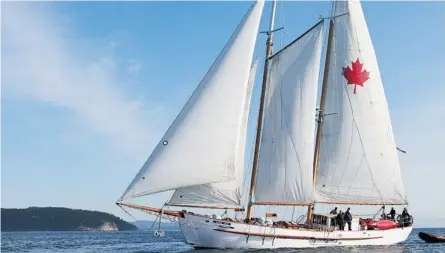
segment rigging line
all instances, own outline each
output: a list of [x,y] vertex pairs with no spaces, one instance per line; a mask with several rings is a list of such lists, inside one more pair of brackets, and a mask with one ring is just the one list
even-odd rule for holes
[[[325,155],[328,164],[330,164],[332,159],[332,146],[327,142],[323,141],[323,136],[325,132],[324,130],[327,125],[323,123],[322,128],[322,138],[320,146],[320,151],[323,146],[326,150]],[[334,28],[332,37],[331,54],[331,62],[329,62],[330,68],[333,62],[334,68],[335,70],[337,65],[336,61],[332,61],[332,59],[336,59],[337,55],[336,48],[337,42],[335,34],[335,30]],[[330,5],[330,16],[333,17],[337,6],[335,1],[332,1]],[[328,46],[329,32],[330,26],[327,27],[328,32],[326,32],[325,47],[326,48],[325,53],[326,55]],[[329,131],[331,134],[333,132],[334,126],[332,123],[327,126],[330,128]],[[336,95],[338,100],[338,92],[335,88],[333,95],[332,96]],[[328,177],[324,177],[324,185],[328,181]],[[329,102],[328,98],[328,94],[326,94],[326,104]],[[337,121],[336,126],[339,120],[337,116],[336,118],[332,119]],[[326,93],[331,92],[328,85],[328,91]],[[337,140],[339,136],[339,132],[337,132]],[[328,76],[328,84],[329,84],[329,75]],[[333,21],[335,25],[335,18]],[[327,104],[324,109],[328,107]],[[320,111],[319,111],[319,113],[325,113]],[[324,117],[322,120],[326,120]],[[332,136],[329,138],[332,139]],[[324,59],[326,60],[326,56]],[[326,67],[326,62],[325,65]]]
[[[254,52],[257,52],[259,46],[259,42],[260,40],[258,38],[259,33],[257,33],[256,41],[254,49]],[[259,57],[258,54],[255,58],[256,61]],[[254,65],[252,64],[251,64],[252,66]],[[255,73],[257,73],[256,71]],[[256,81],[256,78],[255,79]]]
[[346,92],[349,104],[353,119],[353,122],[356,128],[359,138],[362,148],[364,155],[365,160],[367,165],[368,165],[368,171],[369,169],[371,179],[376,190],[380,196],[382,196],[379,189],[377,189],[373,173],[372,173],[370,164],[368,158],[367,158],[365,149],[362,137],[358,128],[357,121],[356,123],[354,111],[349,93],[345,84],[344,86],[343,84],[344,90]]
[[[282,0],[281,3],[281,10],[280,14],[281,20],[281,27],[284,27],[284,0]],[[283,48],[283,44],[284,36],[285,34],[283,33],[280,37],[280,48]]]
[[[360,40],[359,39],[358,33],[355,22],[353,24],[355,33],[354,34],[356,38],[358,50],[361,56]],[[370,92],[368,95],[371,102],[371,106],[373,110],[373,111],[375,115],[375,108],[373,102],[372,95]],[[382,196],[379,190],[377,189],[378,192],[382,199]],[[390,119],[388,116],[388,120],[390,121]],[[368,162],[369,170],[370,168],[369,164]],[[373,181],[375,187],[375,183],[373,179]],[[372,174],[371,177],[372,179]]]
[[[257,123],[258,122],[254,121],[252,121],[253,113],[252,107],[253,101],[254,96],[253,95],[257,80],[256,76],[260,72],[256,71],[255,70],[255,75],[254,82],[252,85],[251,94],[249,104],[249,110],[247,123],[246,127],[246,131],[252,123],[253,122],[253,125],[256,129]],[[247,164],[251,164],[253,159],[254,151],[255,138],[254,137],[252,143],[251,141],[250,149],[249,153],[250,153],[249,159]],[[256,68],[258,69],[258,59],[261,57],[257,56],[256,57],[254,63],[253,62],[252,67],[256,64]],[[248,176],[244,176],[243,183],[244,186],[247,187]],[[258,49],[260,40],[258,38],[256,39],[255,52]],[[244,171],[247,175],[251,173],[249,168],[248,170],[245,169]],[[251,166],[246,166],[246,159],[244,159],[244,168],[248,168]],[[246,133],[246,141],[247,143],[248,136]],[[245,148],[246,150],[247,148],[247,144]]]
[[[364,159],[364,153],[361,159],[359,164],[359,168],[356,172],[352,181],[353,182],[354,182],[358,174],[360,168]],[[348,191],[348,194],[350,194],[350,191],[352,187],[352,183],[351,182],[351,186],[350,184]]]
[[[282,122],[283,116],[283,98],[281,93],[283,84],[283,79],[281,78],[279,82],[279,84],[274,83],[274,91],[271,100],[277,101],[273,98],[275,98],[279,95],[280,95],[280,120],[275,120],[276,123],[280,122],[280,132],[279,136],[281,146],[283,143],[283,126]],[[281,57],[280,58],[281,54],[278,59],[272,59],[271,69],[271,73],[273,69],[273,64],[276,60],[278,63],[278,72],[280,73],[280,77],[282,77],[284,72],[283,70],[283,66],[282,61],[283,63],[283,57]],[[284,173],[284,178],[285,182],[283,184],[283,193],[282,191],[283,198],[286,194],[286,185],[287,171],[285,168]],[[277,89],[279,89],[279,93],[277,92]],[[270,177],[269,181],[273,179]],[[269,85],[271,89],[272,89],[271,85]],[[275,135],[275,131],[271,131],[274,133]],[[284,155],[286,155],[286,152],[284,152]],[[276,103],[273,104],[276,106]]]
[[178,191],[178,189],[175,189],[169,198],[164,204],[165,207],[166,203],[169,203],[172,199],[176,191]]
[[[250,182],[250,180],[248,176],[245,176],[244,179],[243,192],[247,193],[248,194],[243,194],[244,198],[243,202],[248,202],[248,198],[249,186],[248,182]],[[251,142],[250,154],[250,158],[249,159],[248,164],[252,164],[254,157],[255,138],[253,138]],[[248,169],[244,172],[248,175],[250,175],[252,171],[251,170],[251,166],[245,166],[245,168],[247,167]],[[256,122],[254,125],[256,130],[258,124]]]
[[[276,93],[274,88],[273,92],[271,92],[272,87],[270,84],[272,79],[272,62],[270,62],[270,66],[271,66],[268,71],[267,81],[266,81],[268,85],[267,84],[265,88],[264,101],[264,107],[262,127],[261,133],[260,137],[259,154],[257,169],[258,173],[260,171],[261,155],[261,151],[263,147],[263,139],[265,135],[264,132],[265,126],[270,124],[265,120],[268,118],[269,112],[269,108],[275,109],[275,105],[270,103],[271,102]],[[270,142],[273,150],[275,143],[275,133],[272,129],[271,134],[271,140]],[[267,186],[270,189],[272,178],[271,176],[270,176],[272,172],[272,168],[270,168],[269,173],[269,177]],[[271,128],[274,130],[277,123],[277,121],[273,121]],[[258,124],[257,122],[257,126],[258,128]],[[257,175],[258,179],[259,175]],[[268,60],[272,61],[274,60]],[[267,60],[267,55],[266,58]]]
[[[345,165],[341,176],[339,180],[339,185],[341,185],[341,182],[344,176],[345,172],[346,171],[349,160],[350,155],[351,153],[352,145],[353,141],[354,133],[353,123],[351,122],[352,123],[351,132],[351,136],[349,149]],[[359,165],[357,172],[360,168],[360,166]]]
[[[357,43],[358,50],[361,54],[360,42],[358,34],[358,30],[355,22],[353,22],[354,29],[355,35]],[[347,3],[348,5],[348,13],[349,11],[349,3]],[[349,19],[351,18],[350,14],[349,16],[348,14]],[[352,23],[352,22],[348,22],[351,23]],[[359,2],[358,4],[360,4]]]
[[[319,146],[318,156],[319,162],[317,169],[321,167],[320,165],[321,161],[326,160],[330,164],[330,156],[328,151],[330,151],[329,144],[326,140],[326,124],[323,124],[322,130],[320,138],[321,138]],[[324,38],[322,38],[322,51],[321,60],[320,64],[326,68],[326,58],[328,43],[330,25],[324,28],[327,32],[322,30]],[[315,121],[317,122],[316,129],[321,122],[321,120],[325,120],[327,119],[321,118],[324,112],[322,112],[320,107],[321,99],[320,97],[320,101],[317,106],[319,108],[318,113],[318,117],[316,113]],[[320,69],[318,78],[319,82],[318,87],[323,86],[323,77],[324,75],[322,70]],[[332,57],[335,53],[335,47],[333,46],[335,42],[335,36],[332,37],[331,53]],[[317,177],[318,173],[312,177],[316,177],[316,184],[313,190],[314,194],[316,191],[316,185],[321,184],[321,180]],[[329,102],[328,98],[328,94],[326,94],[325,102]],[[328,177],[324,177],[323,184],[326,184],[327,178]],[[334,5],[334,1],[330,7],[333,8]],[[317,130],[315,130],[315,135],[317,134]],[[330,92],[329,88],[326,93]],[[323,149],[326,152],[322,152]],[[325,104],[325,108],[327,107]]]
[[[302,168],[298,152],[293,139],[292,136],[289,135],[293,148],[295,153],[300,170],[299,169],[300,174],[300,178],[302,178]],[[282,118],[284,121],[287,132],[289,131],[289,128],[287,120],[285,116],[285,114],[283,114],[283,106],[282,106],[281,107]],[[282,91],[283,91],[280,87],[280,100],[283,101],[282,95],[283,97]],[[279,85],[282,86],[282,84]],[[281,102],[281,106],[282,104]]]
[[[268,129],[264,126],[268,126],[271,124],[265,119],[268,119],[270,115],[270,108],[272,108],[272,112],[276,110],[276,105],[270,101],[274,101],[274,98],[277,90],[272,88],[274,87],[270,84],[270,80],[272,80],[272,68],[273,60],[274,59],[270,60],[270,66],[268,78],[268,84],[266,88],[265,103],[265,110],[263,114],[264,115],[263,131],[261,135],[261,143],[264,143],[262,142],[264,135],[264,129]],[[271,125],[272,130],[270,130],[271,138],[270,142],[271,148],[273,151],[275,149],[276,143],[276,138],[275,131],[272,129],[276,129],[276,125],[279,122],[274,120]],[[270,190],[271,185],[272,181],[272,177],[271,174],[276,174],[271,170],[273,170],[271,166],[269,170],[268,189]],[[270,207],[267,207],[267,211],[270,211]],[[261,146],[263,145],[260,145],[260,152],[261,150]],[[270,91],[273,89],[273,92]]]
[[[280,134],[280,142],[282,146],[283,144],[283,135],[284,131],[283,130],[283,119],[285,124],[286,129],[287,128],[285,118],[283,111],[283,100],[282,91],[283,81],[282,77],[284,72],[282,63],[283,61],[282,57],[280,57],[279,62],[280,77],[280,81],[277,88],[279,89],[280,101]],[[286,192],[286,190],[285,192],[286,186],[287,171],[285,168],[284,172],[285,172],[284,176],[283,189],[282,196],[284,197]],[[274,95],[274,97],[277,92],[275,88]],[[288,156],[286,152],[284,152],[284,156]],[[283,158],[286,160],[287,158],[288,157]]]
[[[353,120],[357,130],[363,150],[367,165],[370,172],[372,181],[373,181],[374,187],[376,186],[371,170],[371,167],[368,160],[366,156],[366,154],[362,139],[357,125],[355,121],[355,117],[354,113],[350,99],[349,93],[346,91],[353,116]],[[354,27],[354,34],[356,38],[358,50],[361,56],[361,54],[360,42],[359,38],[356,25],[355,22],[352,24]],[[371,95],[373,94],[368,94],[370,97],[371,102],[371,106],[374,110],[375,109],[373,105]],[[381,198],[382,196],[380,192],[379,189],[376,188],[376,189]]]
[[[364,154],[367,165],[368,165],[368,169],[370,173],[371,179],[374,185],[374,187],[376,186],[374,177],[371,171],[371,169],[368,158],[367,158],[365,149],[362,137],[361,136],[357,123],[355,119],[354,109],[352,105],[351,99],[346,85],[341,85],[343,86],[343,90],[347,95],[348,100],[348,104],[349,104],[353,119],[353,122],[357,130],[357,131],[359,138]],[[381,196],[380,190],[376,189],[380,196]],[[349,17],[350,19],[350,16]]]
[[[279,86],[280,96],[280,105],[281,119],[285,120],[284,121],[287,132],[289,132],[289,129],[288,122],[285,116],[285,113],[283,113],[283,88],[282,90],[283,85],[283,81],[281,78]],[[298,164],[300,169],[300,178],[302,178],[302,172],[301,168],[302,168],[300,160],[296,146],[294,141],[291,135],[289,133],[289,137],[291,141],[294,151],[296,155]],[[283,57],[279,58],[279,67],[281,72],[281,76],[283,76],[284,71],[281,62],[282,62],[282,58]],[[303,48],[309,43],[309,40],[308,40],[300,47]],[[287,172],[285,169],[285,173]],[[272,61],[274,60],[273,58]],[[301,90],[300,93],[301,95]],[[285,177],[286,179],[286,174]]]
[[[250,149],[250,155],[249,159],[248,164],[251,164],[254,158],[254,152],[255,142],[255,138],[253,138],[251,142]],[[247,185],[247,181],[249,181],[249,177],[247,176],[248,177],[244,177],[244,181],[245,185],[244,185],[247,189],[248,191],[249,186]],[[249,175],[251,172],[251,166],[244,166],[248,168],[249,169],[246,171],[244,172],[248,172]],[[258,124],[258,122],[254,121],[253,125],[254,129],[256,129]],[[249,113],[249,122],[253,116],[253,114],[251,113]]]
[[156,216],[155,222],[154,220],[150,228],[149,229],[150,232],[154,226],[155,225],[158,218],[159,217],[161,216]]
[[[335,138],[338,140],[340,136],[340,131],[336,130],[335,131],[335,126],[337,126],[341,125],[340,121],[340,117],[336,117],[335,124],[331,124],[330,126],[330,130],[331,134],[332,132],[336,133],[336,134]],[[337,88],[333,91],[332,97],[336,96],[333,99],[337,106],[337,110],[340,111],[338,107],[340,103],[340,97],[339,95],[340,93]],[[336,37],[334,35],[332,49],[332,54],[336,60],[337,56],[336,46],[338,42]],[[332,156],[332,149],[334,149],[330,146],[328,146],[329,152],[329,162],[331,162]],[[337,69],[337,62],[333,60],[334,69]],[[332,13],[334,9],[335,8],[334,3],[332,7]],[[343,113],[341,113],[341,119],[343,119]],[[333,82],[335,82],[335,77],[333,77]],[[325,126],[326,124],[322,125]],[[332,15],[333,17],[333,12]]]
[[133,216],[126,210],[120,205],[118,205],[121,209],[136,221],[136,218]]
[[[241,203],[246,202],[247,202],[247,199],[244,199],[249,195],[243,193],[248,193],[249,189],[249,184],[247,183],[251,180],[249,180],[249,176],[247,176],[251,174],[251,169],[249,165],[250,164],[252,164],[254,154],[255,138],[253,138],[250,144],[250,146],[248,154],[250,154],[248,157],[247,163],[246,164],[246,159],[244,159],[244,167],[243,184],[240,188],[241,194]],[[248,123],[249,121],[251,125],[252,124],[252,120],[253,114],[250,112],[254,111],[250,109],[253,107],[250,107],[249,112],[249,116]],[[252,126],[250,127],[254,126],[256,128],[257,123],[254,122]],[[248,136],[246,136],[246,141],[247,143]],[[251,104],[253,100],[251,98]],[[246,149],[248,149],[247,146],[246,144]],[[252,88],[252,92],[253,94],[253,90]],[[258,68],[258,63],[257,66]]]

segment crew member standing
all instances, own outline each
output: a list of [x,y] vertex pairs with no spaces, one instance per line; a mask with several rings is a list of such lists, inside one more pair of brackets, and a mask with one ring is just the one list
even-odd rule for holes
[[344,215],[342,211],[340,210],[336,217],[336,222],[339,227],[340,230],[344,230]]
[[394,218],[396,214],[396,212],[394,208],[392,207],[389,214],[390,215],[390,219],[393,220],[394,220]]
[[346,212],[344,214],[344,220],[348,225],[348,229],[349,231],[353,230],[351,228],[352,216],[350,212],[350,208],[348,207]]

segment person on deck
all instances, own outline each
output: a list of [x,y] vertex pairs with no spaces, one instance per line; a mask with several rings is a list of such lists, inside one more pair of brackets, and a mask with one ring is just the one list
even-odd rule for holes
[[[331,218],[331,225],[335,227],[337,224],[336,220],[338,219],[335,217],[333,218]],[[337,213],[337,207],[334,208],[334,209],[330,211],[330,214],[336,215]]]
[[385,212],[385,206],[382,206],[381,211],[382,209],[382,213],[381,218],[384,220],[388,219],[387,218],[387,214]]
[[342,211],[340,210],[336,217],[336,222],[339,227],[340,230],[344,230],[344,222],[343,218],[344,219],[343,215],[344,215]]
[[405,207],[402,212],[402,216],[404,217],[409,216],[409,214],[406,208],[407,207]]
[[394,220],[394,218],[396,214],[396,212],[394,208],[392,207],[389,214],[391,220]]
[[351,228],[352,216],[350,212],[350,208],[348,207],[346,212],[344,214],[344,220],[348,225],[348,229],[349,231],[353,230]]
[[410,221],[410,215],[407,210],[406,207],[405,207],[402,212],[402,217],[404,226],[405,225],[409,225]]

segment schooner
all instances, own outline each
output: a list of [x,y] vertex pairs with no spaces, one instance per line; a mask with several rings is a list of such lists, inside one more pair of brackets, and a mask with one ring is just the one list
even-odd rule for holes
[[[334,1],[331,16],[323,19],[278,52],[272,53],[276,1],[272,1],[272,10],[267,42],[251,177],[247,201],[243,201],[243,192],[247,131],[251,97],[257,66],[252,60],[265,0],[257,0],[251,7],[217,58],[131,183],[117,202],[118,206],[138,209],[179,223],[187,243],[197,248],[262,248],[373,245],[390,245],[406,240],[412,229],[412,218],[391,220],[352,215],[351,230],[336,227],[336,215],[317,211],[318,207],[324,205],[377,206],[407,206],[390,116],[376,57],[360,2],[356,0]],[[253,213],[253,206],[307,206],[307,214],[297,220],[272,222],[280,213]],[[174,190],[173,195],[162,208],[132,204],[129,199]],[[225,218],[191,212],[187,208],[232,210],[238,215]],[[323,55],[323,27],[328,24],[326,52]],[[319,76],[322,69],[322,90],[318,90]],[[243,213],[247,205],[246,215],[239,219],[239,213]],[[168,207],[183,207],[182,211],[173,210]],[[319,108],[316,100],[321,93]]]

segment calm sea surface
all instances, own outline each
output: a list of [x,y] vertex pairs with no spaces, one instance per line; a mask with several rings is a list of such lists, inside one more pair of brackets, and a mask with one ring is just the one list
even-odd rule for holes
[[1,252],[22,252],[45,253],[67,252],[80,253],[119,252],[119,253],[172,252],[185,252],[196,251],[197,253],[236,252],[253,252],[257,253],[266,252],[325,252],[329,253],[342,252],[380,252],[384,253],[415,252],[445,252],[445,244],[427,244],[420,240],[416,234],[420,231],[445,235],[445,229],[414,229],[407,241],[403,243],[391,246],[383,247],[355,247],[347,248],[343,247],[329,248],[306,249],[302,250],[289,249],[271,250],[195,250],[185,243],[180,231],[165,231],[165,238],[158,238],[154,237],[152,232],[146,231],[112,232],[13,232],[5,232],[1,234]]

